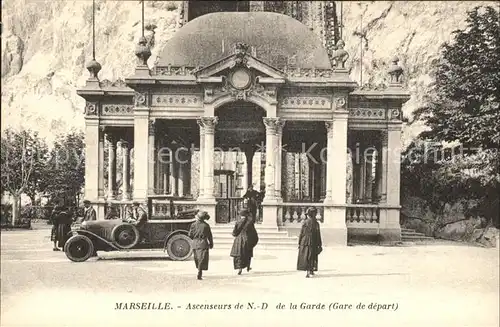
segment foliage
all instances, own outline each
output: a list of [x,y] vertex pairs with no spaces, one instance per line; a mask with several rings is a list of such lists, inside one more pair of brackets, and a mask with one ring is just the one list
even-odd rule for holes
[[59,205],[77,205],[79,201],[79,196],[84,185],[85,171],[84,146],[84,136],[82,132],[71,131],[70,134],[59,136],[55,143],[50,155],[51,157],[47,171],[48,184],[46,190],[50,202],[64,202]]
[[500,120],[499,94],[498,89],[500,82],[500,18],[498,10],[492,7],[477,7],[468,13],[466,30],[458,30],[454,32],[455,37],[453,43],[444,43],[442,51],[442,56],[436,67],[434,89],[432,93],[427,100],[428,104],[415,112],[415,119],[424,119],[430,131],[422,133],[423,138],[438,141],[457,141],[467,147],[476,147],[485,149],[498,148],[500,141],[500,130],[497,125]]

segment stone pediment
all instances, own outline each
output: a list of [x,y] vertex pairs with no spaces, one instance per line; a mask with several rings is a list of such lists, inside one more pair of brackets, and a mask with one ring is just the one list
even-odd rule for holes
[[194,74],[199,81],[210,80],[211,77],[220,77],[221,75],[227,75],[231,72],[240,69],[245,69],[253,72],[254,76],[263,79],[263,78],[270,81],[271,83],[274,78],[276,83],[280,84],[284,82],[286,75],[282,72],[252,55],[248,52],[249,46],[242,43],[237,43],[233,54],[217,61],[205,67],[199,69],[194,72]]

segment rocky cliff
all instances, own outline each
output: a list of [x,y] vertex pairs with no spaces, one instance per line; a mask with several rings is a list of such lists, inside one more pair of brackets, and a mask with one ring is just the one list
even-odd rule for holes
[[[38,130],[50,140],[54,134],[72,128],[82,129],[84,125],[83,114],[84,101],[76,95],[76,89],[83,85],[88,75],[85,66],[92,54],[91,1],[7,0],[2,3],[2,109],[2,129],[8,126],[23,126]],[[360,82],[360,67],[361,47],[363,47],[363,83],[379,84],[386,78],[386,70],[393,55],[398,55],[406,73],[406,84],[412,95],[411,100],[405,105],[404,112],[407,117],[421,103],[432,79],[430,73],[442,43],[451,40],[453,30],[464,27],[466,12],[476,6],[494,2],[464,1],[456,2],[444,1],[438,2],[371,1],[367,2],[343,2],[344,29],[343,36],[350,54],[349,63],[352,67],[352,78]],[[113,80],[132,74],[135,63],[134,49],[141,32],[141,14],[139,1],[111,1],[97,0],[96,5],[96,58],[103,66],[99,78]],[[178,21],[180,9],[179,2],[169,1],[146,1],[146,24],[153,23],[157,26],[155,37],[156,42],[150,62],[150,67],[154,64],[157,54],[179,27]],[[407,141],[414,136],[417,130],[408,128],[405,132]]]

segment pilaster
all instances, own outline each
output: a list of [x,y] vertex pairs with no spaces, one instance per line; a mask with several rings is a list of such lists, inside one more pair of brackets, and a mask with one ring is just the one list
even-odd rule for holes
[[156,120],[148,120],[148,194],[152,195],[155,194],[154,184],[155,180],[155,173],[156,157],[157,159],[155,146],[156,142],[155,140],[156,132]]
[[[85,157],[86,161],[85,170],[85,192],[84,190],[85,199],[93,202],[97,202],[99,198],[99,175],[100,153],[99,149],[100,139],[99,117],[95,116],[85,118]],[[98,106],[95,102],[92,106]],[[86,107],[90,107],[88,103]]]
[[149,176],[148,172],[149,168],[148,158],[149,159],[149,110],[149,95],[145,92],[141,93],[136,91],[135,97],[134,118],[134,183],[133,196],[134,200],[142,202],[146,201],[147,199]]

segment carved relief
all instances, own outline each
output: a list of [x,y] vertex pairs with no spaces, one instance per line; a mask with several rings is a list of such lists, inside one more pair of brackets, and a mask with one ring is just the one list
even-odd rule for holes
[[286,121],[278,117],[274,118],[270,118],[266,117],[264,119],[263,117],[263,122],[266,128],[266,133],[269,134],[279,134],[282,129]]
[[345,97],[339,97],[335,99],[336,110],[337,109],[343,109],[347,106],[346,105],[347,102]]
[[325,125],[327,132],[328,137],[333,137],[333,125],[334,127],[333,121],[325,121]]
[[126,88],[127,86],[125,82],[121,79],[119,79],[113,82],[107,79],[103,79],[105,80],[100,81],[100,84],[101,88],[110,88],[114,87],[121,88]]
[[200,67],[191,67],[181,66],[179,67],[175,66],[175,67],[171,66],[161,67],[161,66],[155,68],[155,73],[156,75],[177,76],[181,76],[194,75],[194,72],[200,69],[202,68]]
[[280,102],[280,106],[283,108],[302,108],[323,109],[331,109],[331,99],[327,97],[297,97],[291,96],[289,97],[284,97]]
[[399,109],[395,108],[393,109],[389,109],[388,113],[389,115],[389,119],[394,120],[401,119],[401,111]]
[[154,120],[149,120],[148,125],[148,135],[150,136],[154,136],[155,134],[156,121]]
[[198,95],[188,95],[172,94],[167,95],[154,95],[153,97],[152,106],[178,107],[202,107],[202,97]]
[[212,116],[205,116],[197,119],[198,124],[205,134],[212,134],[214,133],[215,127],[218,122],[218,117]]
[[140,93],[142,92],[136,92],[135,95],[134,100],[136,108],[137,107],[147,107],[149,104],[148,97],[148,93],[146,92]]
[[86,102],[85,110],[85,114],[88,116],[93,116],[98,115],[98,102]]
[[119,104],[120,105],[109,104],[106,104],[102,105],[102,115],[125,115],[132,114],[133,112],[133,105]]
[[377,108],[352,108],[349,113],[349,117],[353,118],[370,119],[385,119],[385,115],[386,111],[385,109]]

